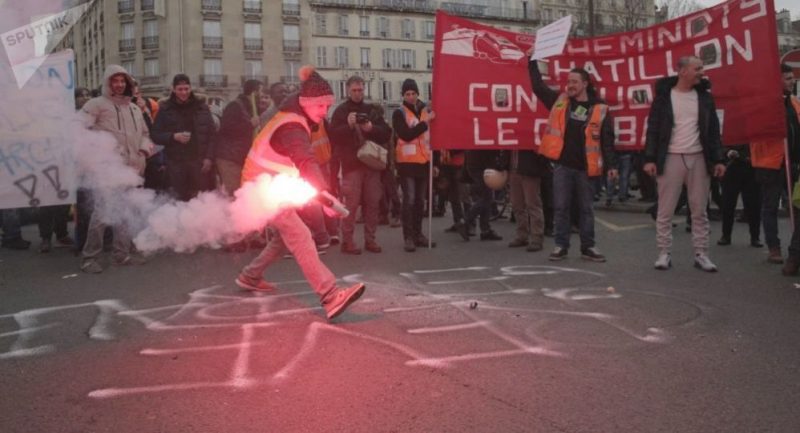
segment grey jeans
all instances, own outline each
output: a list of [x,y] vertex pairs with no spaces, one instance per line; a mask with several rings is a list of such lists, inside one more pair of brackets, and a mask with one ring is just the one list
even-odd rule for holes
[[281,259],[287,250],[291,252],[312,288],[322,300],[330,291],[335,289],[335,276],[319,258],[310,230],[294,209],[286,209],[277,215],[269,224],[270,228],[274,229],[275,234],[264,249],[242,270],[242,274],[251,279],[258,280],[263,278],[263,274],[269,265]]
[[710,176],[707,170],[705,159],[702,153],[693,154],[668,154],[665,163],[663,173],[657,177],[658,197],[658,212],[656,221],[657,245],[661,252],[670,252],[672,245],[672,219],[683,185],[686,184],[692,223],[692,241],[695,253],[704,253],[708,252],[710,226],[707,215],[707,206],[710,188]]

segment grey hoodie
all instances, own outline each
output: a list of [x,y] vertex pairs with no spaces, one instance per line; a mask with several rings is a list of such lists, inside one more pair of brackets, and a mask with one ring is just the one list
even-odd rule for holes
[[[149,137],[149,132],[140,109],[131,100],[133,88],[133,78],[119,65],[109,65],[105,71],[101,96],[92,99],[83,106],[80,113],[80,118],[85,127],[109,132],[115,137],[117,144],[117,150],[126,164],[138,170],[140,176],[144,171],[146,157],[139,152],[144,151],[148,156],[153,154],[153,144]],[[123,74],[128,82],[123,96],[112,96],[110,81],[111,77],[118,74]]]

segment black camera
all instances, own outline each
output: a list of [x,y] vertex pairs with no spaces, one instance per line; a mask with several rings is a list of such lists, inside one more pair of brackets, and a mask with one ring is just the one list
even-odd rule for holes
[[356,113],[356,123],[361,124],[363,124],[369,122],[369,118],[367,114],[365,113]]

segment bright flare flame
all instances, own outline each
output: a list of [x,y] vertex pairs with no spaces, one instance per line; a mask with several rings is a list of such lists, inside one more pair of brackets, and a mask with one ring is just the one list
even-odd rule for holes
[[260,199],[266,204],[268,208],[276,208],[284,205],[301,206],[307,203],[317,195],[317,190],[307,182],[301,178],[280,174],[265,182],[263,178],[258,178],[258,190]]

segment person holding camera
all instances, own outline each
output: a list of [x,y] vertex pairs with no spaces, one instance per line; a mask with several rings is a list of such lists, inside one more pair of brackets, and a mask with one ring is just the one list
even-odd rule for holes
[[366,250],[375,253],[380,253],[383,249],[376,243],[376,234],[378,223],[379,204],[382,194],[381,171],[370,168],[358,159],[357,153],[367,139],[383,146],[390,140],[391,129],[383,118],[380,106],[364,103],[364,80],[359,76],[351,76],[346,83],[348,99],[336,108],[331,119],[329,134],[332,146],[334,158],[340,161],[342,173],[342,188],[341,193],[345,204],[350,213],[342,222],[342,236],[341,251],[346,254],[360,254],[361,250],[355,245],[354,238],[356,211],[361,205],[364,222],[364,246]]
[[[428,181],[428,164],[431,158],[429,124],[435,117],[435,112],[429,110],[423,102],[418,99],[419,90],[416,82],[412,79],[406,79],[402,85],[403,102],[401,107],[394,111],[392,118],[392,125],[397,136],[395,155],[402,192],[402,216],[404,243],[404,251],[413,252],[418,247],[428,247],[429,241],[422,232],[422,221]],[[430,244],[435,247],[435,242]]]

